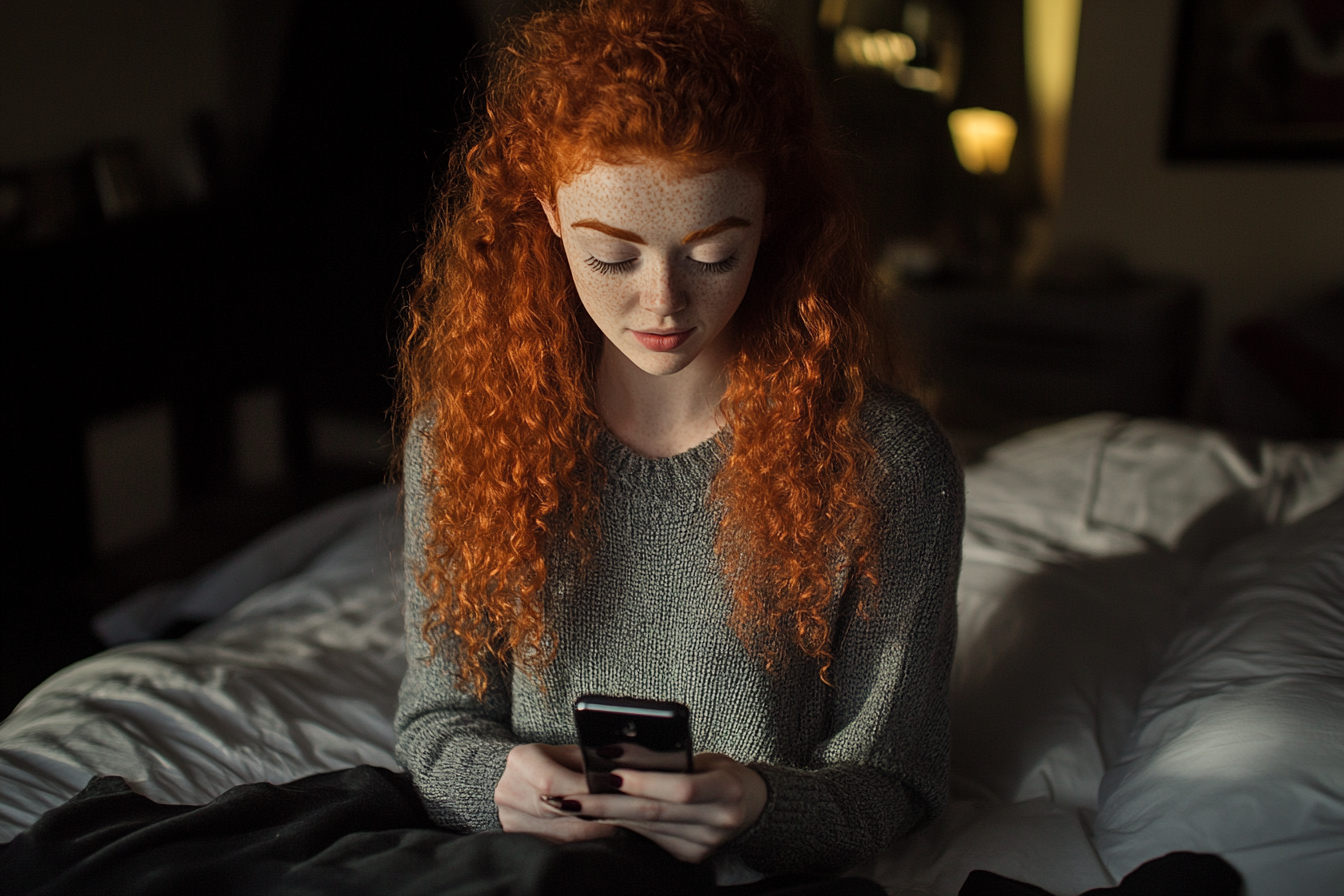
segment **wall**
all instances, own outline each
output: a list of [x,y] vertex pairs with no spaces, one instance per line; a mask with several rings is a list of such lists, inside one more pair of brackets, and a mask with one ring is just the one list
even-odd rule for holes
[[231,162],[239,165],[255,152],[266,127],[291,0],[8,0],[0,5],[0,168],[74,157],[94,141],[132,139],[142,146],[153,178],[173,199],[192,192],[197,161],[188,128],[193,113],[212,112],[223,129]]
[[[1217,163],[1169,165],[1161,158],[1178,0],[1085,0],[1083,11],[1065,183],[1056,231],[1056,245],[1103,245],[1120,251],[1140,271],[1191,276],[1204,286],[1210,305],[1210,341],[1234,319],[1293,306],[1344,280],[1344,165],[1297,166]],[[286,19],[295,0],[8,0],[0,5],[0,168],[75,155],[96,139],[134,138],[145,146],[153,171],[170,192],[180,191],[190,149],[186,129],[190,114],[203,109],[218,113],[235,159],[247,160],[265,130]],[[486,20],[516,10],[524,0],[471,0],[476,14]],[[761,0],[762,7],[794,13],[806,4]]]
[[1162,159],[1172,58],[1177,24],[1177,0],[1085,0],[1082,11],[1077,71],[1063,193],[1055,231],[1057,246],[1105,247],[1120,251],[1138,271],[1191,277],[1204,286],[1208,307],[1204,368],[1207,372],[1217,340],[1231,322],[1256,314],[1289,309],[1320,295],[1326,288],[1344,281],[1344,164],[1168,163]]

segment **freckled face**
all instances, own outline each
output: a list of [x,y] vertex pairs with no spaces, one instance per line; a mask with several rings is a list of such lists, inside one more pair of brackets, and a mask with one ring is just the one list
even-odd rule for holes
[[764,188],[757,176],[732,168],[688,176],[663,162],[616,165],[600,163],[557,189],[557,208],[544,205],[553,230],[561,237],[580,300],[610,345],[641,370],[651,375],[671,375],[695,364],[725,365],[733,348],[730,323],[747,290],[760,241],[764,211]]

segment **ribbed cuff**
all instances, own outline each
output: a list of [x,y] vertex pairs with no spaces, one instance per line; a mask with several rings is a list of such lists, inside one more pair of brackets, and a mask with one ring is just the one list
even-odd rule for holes
[[767,875],[795,872],[838,873],[889,844],[894,835],[909,830],[924,814],[924,806],[901,781],[875,769],[856,767],[830,767],[819,770],[803,770],[752,762],[749,766],[763,777],[768,789],[767,801],[758,821],[721,851],[738,856],[746,865]]
[[818,855],[814,848],[808,848],[807,835],[817,833],[813,824],[819,817],[818,807],[830,802],[830,796],[812,773],[760,763],[752,763],[748,766],[761,775],[767,786],[767,801],[756,823],[724,848],[724,852],[735,855],[750,868],[767,875],[804,870],[812,871],[829,870],[824,854]]

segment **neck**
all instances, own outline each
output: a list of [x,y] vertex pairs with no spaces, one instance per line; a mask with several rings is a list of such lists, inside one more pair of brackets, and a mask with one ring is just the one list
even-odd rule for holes
[[597,375],[596,385],[598,410],[611,433],[636,453],[649,457],[670,457],[688,450],[714,436],[725,424],[719,405],[726,389],[726,371],[728,356],[718,357],[718,352],[704,351],[691,364],[674,374],[656,376],[639,369],[614,346],[608,343],[604,348]]

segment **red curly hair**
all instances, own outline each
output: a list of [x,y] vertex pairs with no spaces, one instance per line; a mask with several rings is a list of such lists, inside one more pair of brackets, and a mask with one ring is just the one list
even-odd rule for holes
[[692,172],[734,165],[762,177],[766,194],[767,228],[746,296],[737,312],[740,351],[730,364],[722,409],[731,434],[708,500],[720,511],[716,546],[736,605],[729,624],[768,668],[801,654],[828,668],[832,635],[827,612],[840,586],[873,577],[876,510],[871,491],[877,457],[858,420],[867,383],[892,377],[871,325],[874,292],[857,206],[820,136],[809,77],[778,37],[738,0],[586,0],[578,6],[537,14],[513,28],[494,52],[483,109],[453,155],[452,173],[430,231],[402,351],[402,426],[427,420],[425,485],[431,497],[420,583],[433,598],[422,629],[431,644],[455,641],[459,688],[483,694],[488,666],[501,661],[534,675],[555,657],[543,607],[549,553],[559,549],[591,558],[603,475],[595,449],[602,423],[594,407],[594,377],[603,340],[579,302],[565,257],[538,201],[595,162],[666,161]]

